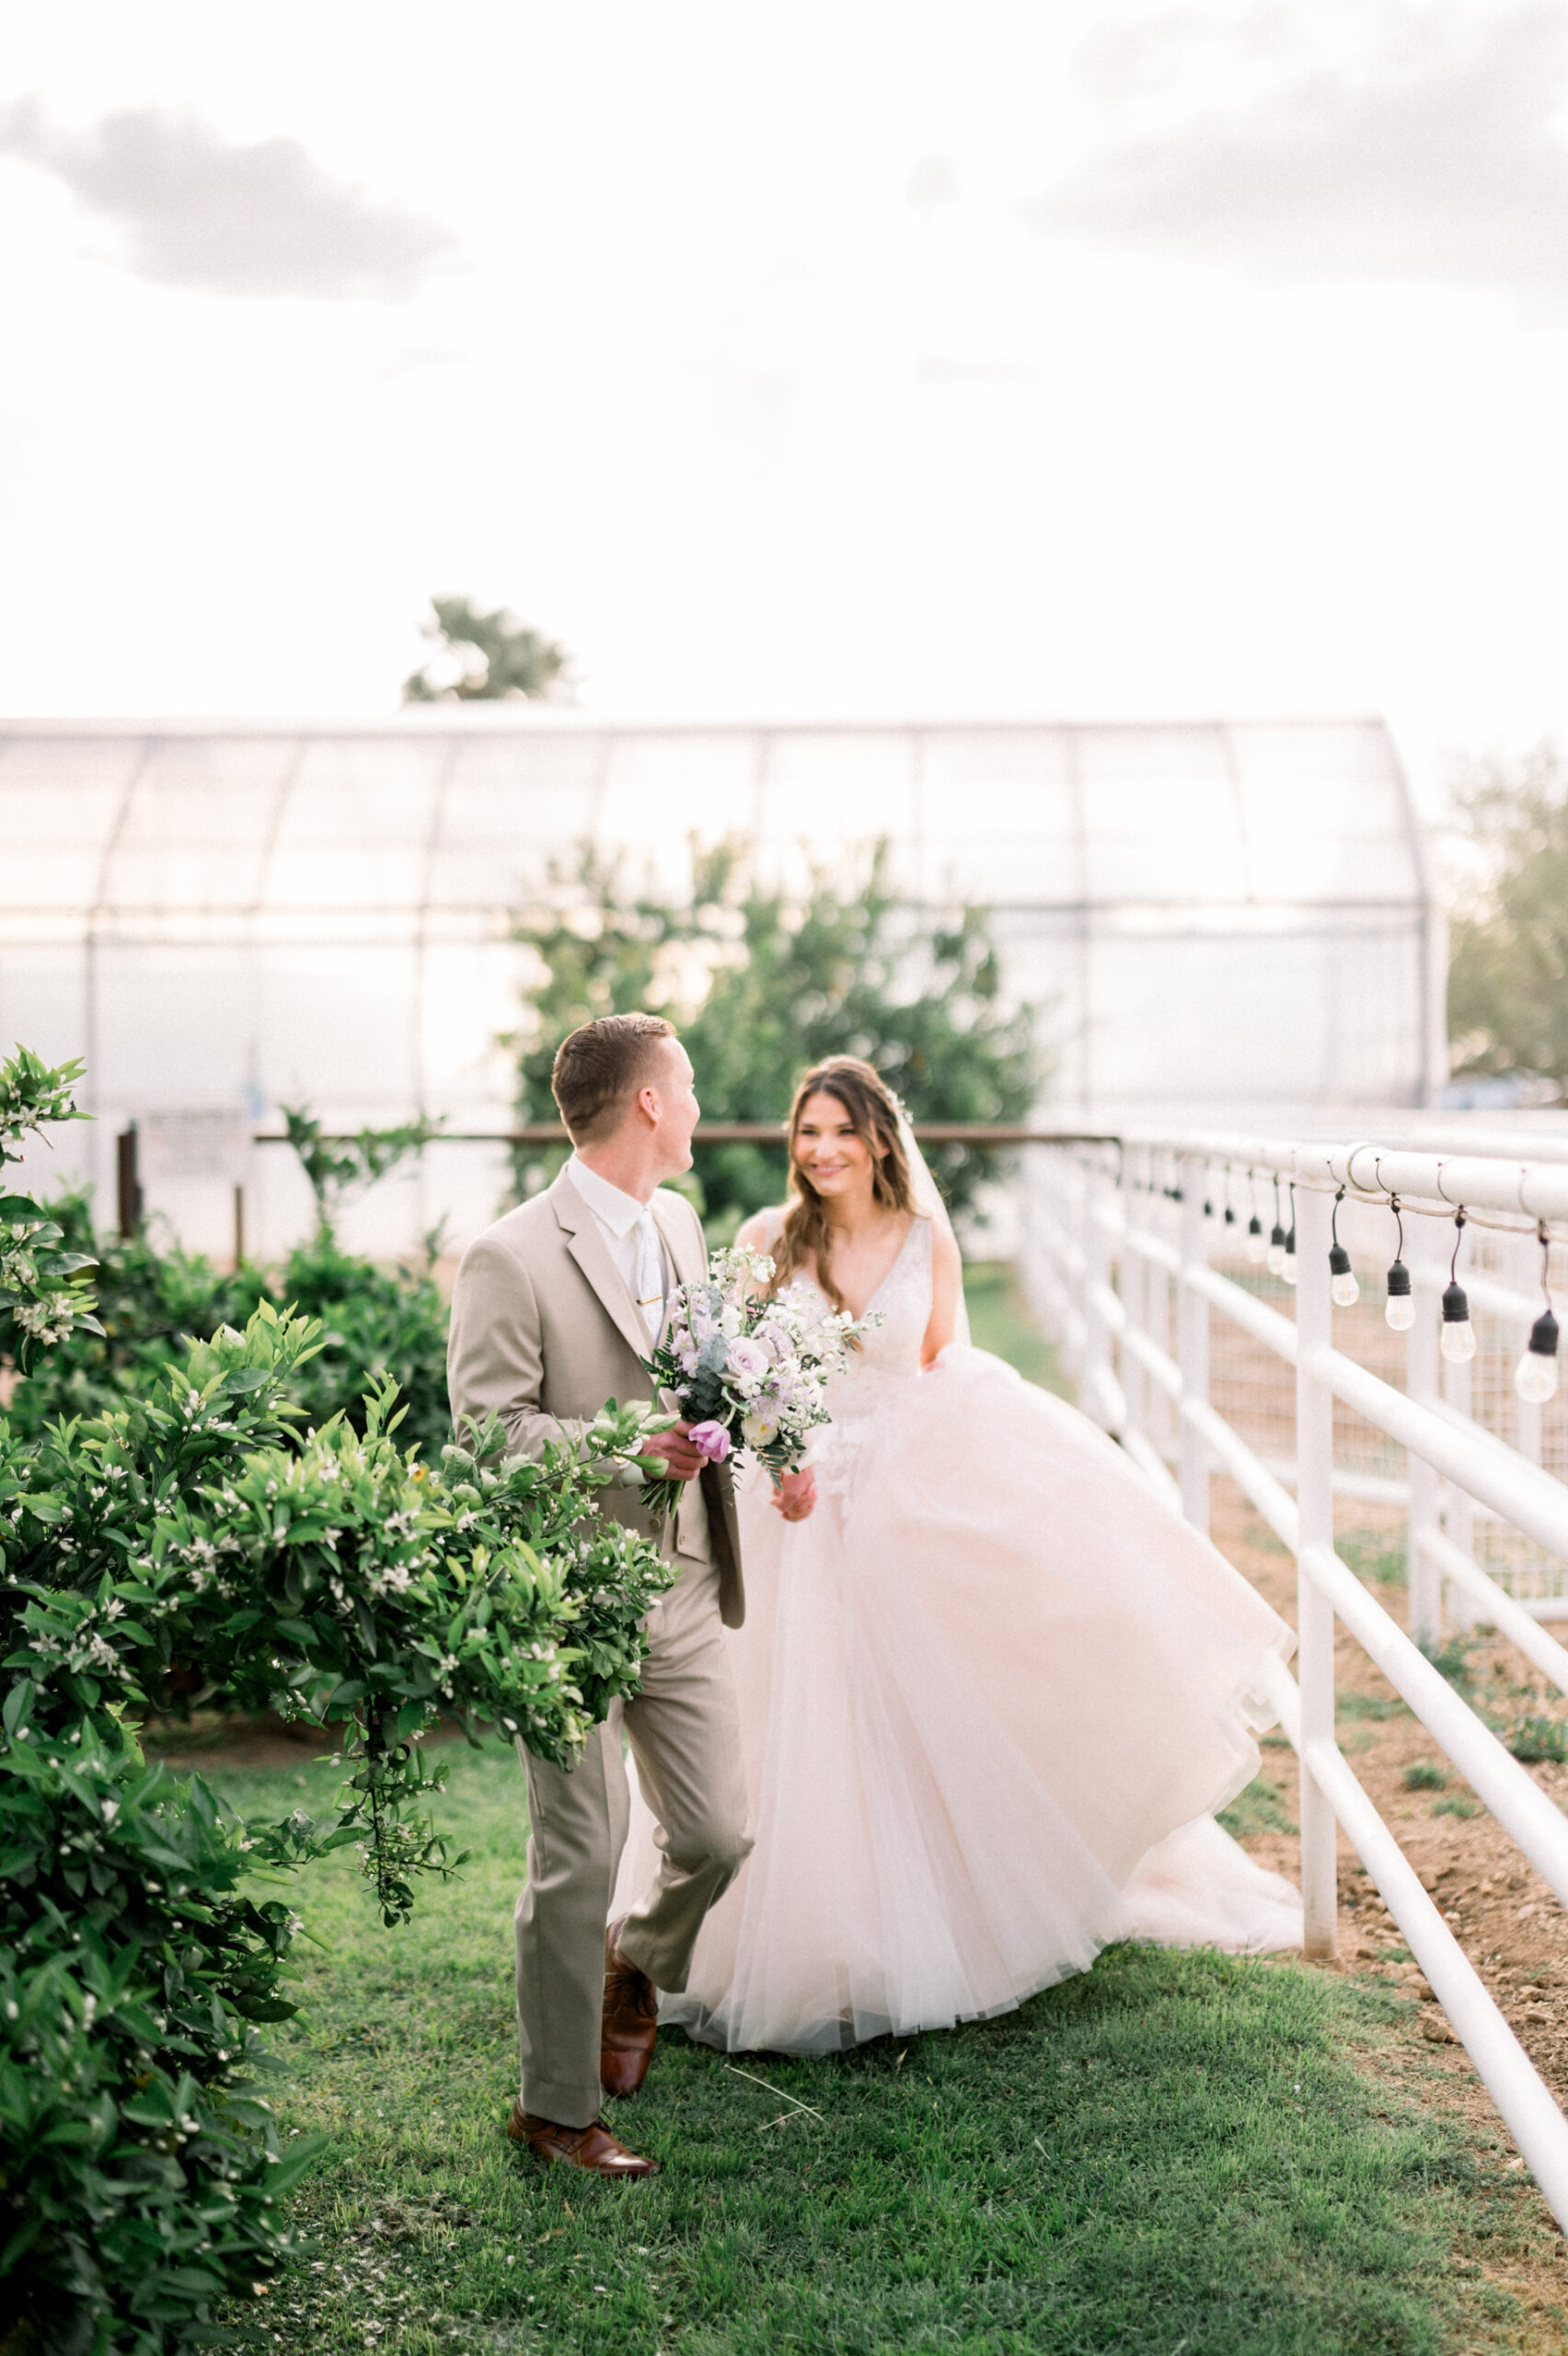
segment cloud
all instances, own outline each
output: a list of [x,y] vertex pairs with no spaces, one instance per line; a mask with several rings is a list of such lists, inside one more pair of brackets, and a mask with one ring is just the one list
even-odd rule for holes
[[[1271,277],[1378,277],[1510,287],[1568,301],[1568,151],[1554,126],[1568,66],[1568,14],[1553,1],[1477,15],[1453,8],[1388,7],[1358,17],[1363,38],[1349,52],[1325,60],[1309,19],[1274,6],[1254,12],[1251,59],[1275,67],[1244,99],[1205,104],[1111,143],[1023,208],[1039,232],[1074,231],[1231,260]],[[1212,52],[1216,21],[1185,12],[1159,22],[1158,49],[1145,61],[1131,48],[1113,58],[1123,96],[1169,87],[1181,77],[1181,35]],[[1280,38],[1289,18],[1300,36],[1289,44]],[[1102,52],[1093,62],[1102,78],[1110,58]]]
[[928,216],[960,202],[961,191],[957,169],[951,158],[941,154],[928,154],[917,159],[905,182],[905,196],[906,203],[918,214]]
[[36,99],[22,99],[0,110],[0,151],[52,173],[95,213],[116,225],[123,235],[123,264],[138,276],[173,285],[243,296],[404,299],[415,293],[435,263],[454,251],[458,241],[444,225],[370,198],[363,190],[326,172],[296,140],[282,136],[246,144],[227,144],[213,128],[189,111],[151,108],[110,113],[80,133],[52,124]]

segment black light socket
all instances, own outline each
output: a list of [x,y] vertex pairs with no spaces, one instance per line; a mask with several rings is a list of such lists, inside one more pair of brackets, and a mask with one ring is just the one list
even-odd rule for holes
[[1387,1273],[1386,1287],[1388,1296],[1391,1298],[1410,1297],[1412,1289],[1410,1271],[1401,1259],[1396,1259],[1390,1265]]

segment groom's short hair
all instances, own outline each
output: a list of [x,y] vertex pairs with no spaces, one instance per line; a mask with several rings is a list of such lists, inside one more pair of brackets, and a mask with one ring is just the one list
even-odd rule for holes
[[565,1126],[574,1143],[596,1143],[614,1133],[633,1096],[646,1083],[662,1041],[678,1036],[674,1025],[663,1018],[641,1011],[604,1017],[582,1025],[570,1034],[558,1049],[552,1070],[552,1090]]

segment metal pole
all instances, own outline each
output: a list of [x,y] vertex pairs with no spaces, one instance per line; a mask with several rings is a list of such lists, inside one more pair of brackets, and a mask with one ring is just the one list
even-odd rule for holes
[[1299,1777],[1302,1885],[1305,1914],[1304,1953],[1310,1958],[1331,1959],[1337,1950],[1337,1871],[1335,1812],[1306,1763],[1312,1743],[1334,1741],[1334,1614],[1332,1605],[1307,1572],[1303,1558],[1311,1547],[1333,1551],[1333,1395],[1309,1369],[1313,1346],[1328,1343],[1332,1330],[1330,1280],[1331,1206],[1327,1195],[1303,1188],[1297,1198],[1297,1499],[1299,1527],[1297,1599],[1299,1648],[1297,1662],[1300,1701],[1302,1761]]
[[[1134,1186],[1135,1157],[1128,1155],[1124,1165],[1121,1193],[1124,1225],[1124,1242],[1119,1255],[1118,1291],[1126,1316],[1126,1331],[1142,1330],[1146,1321],[1146,1264],[1142,1254],[1129,1248],[1124,1238],[1146,1217],[1146,1199]],[[1144,1430],[1146,1423],[1145,1380],[1141,1365],[1124,1344],[1118,1354],[1118,1371],[1126,1404],[1124,1441]],[[1135,1158],[1147,1175],[1150,1158],[1142,1153]]]
[[[1439,1530],[1438,1476],[1435,1469],[1412,1451],[1406,1451],[1410,1497],[1407,1530],[1408,1626],[1412,1641],[1426,1649],[1435,1648],[1441,1640],[1443,1611],[1442,1575],[1429,1540]],[[1412,1401],[1430,1408],[1438,1397],[1440,1306],[1435,1289],[1421,1281],[1424,1269],[1440,1252],[1440,1233],[1429,1219],[1416,1217],[1406,1220],[1415,1320],[1407,1335],[1406,1391]]]
[[1104,1181],[1092,1160],[1084,1166],[1081,1175],[1082,1220],[1080,1232],[1085,1273],[1080,1306],[1085,1326],[1082,1402],[1088,1412],[1104,1426],[1109,1422],[1105,1404],[1107,1379],[1111,1376],[1111,1335],[1100,1305],[1101,1290],[1109,1287],[1111,1269],[1110,1241],[1097,1216],[1098,1197]]
[[[1202,1161],[1186,1156],[1180,1164],[1182,1191],[1182,1274],[1178,1290],[1178,1357],[1183,1381],[1183,1403],[1207,1403],[1209,1377],[1209,1309],[1207,1299],[1185,1281],[1185,1268],[1207,1263],[1210,1224],[1204,1213],[1207,1165]],[[1184,1517],[1207,1536],[1210,1526],[1210,1453],[1197,1424],[1183,1416],[1180,1423],[1180,1482]]]
[[[1471,1499],[1464,1488],[1446,1484],[1441,1494],[1444,1530],[1450,1540],[1466,1555],[1474,1554],[1474,1514]],[[1444,1394],[1449,1405],[1469,1418],[1472,1411],[1472,1362],[1454,1363],[1438,1357]],[[1457,1630],[1469,1630],[1477,1624],[1478,1614],[1470,1598],[1462,1588],[1451,1585],[1443,1596],[1448,1618]],[[1458,1280],[1464,1282],[1465,1248],[1461,1241],[1458,1256]],[[1452,1252],[1456,1235],[1451,1228],[1439,1230]]]
[[127,1128],[119,1134],[116,1141],[117,1208],[119,1230],[122,1238],[129,1239],[138,1231],[141,1223],[143,1195],[139,1179],[136,1122],[133,1120]]
[[245,1191],[243,1184],[236,1183],[233,1187],[233,1248],[234,1265],[236,1272],[242,1264],[245,1256]]

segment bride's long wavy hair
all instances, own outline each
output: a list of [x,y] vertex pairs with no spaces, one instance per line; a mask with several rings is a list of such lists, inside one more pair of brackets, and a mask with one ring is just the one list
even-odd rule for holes
[[839,1311],[847,1307],[830,1274],[827,1207],[798,1162],[795,1141],[805,1105],[814,1094],[827,1094],[840,1104],[872,1159],[874,1201],[894,1213],[917,1214],[907,1159],[899,1136],[899,1110],[894,1095],[869,1062],[843,1054],[827,1058],[806,1072],[797,1085],[789,1117],[790,1172],[786,1213],[780,1239],[774,1249],[775,1272],[771,1289],[778,1293],[797,1272],[809,1267],[827,1298]]

